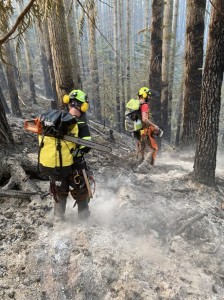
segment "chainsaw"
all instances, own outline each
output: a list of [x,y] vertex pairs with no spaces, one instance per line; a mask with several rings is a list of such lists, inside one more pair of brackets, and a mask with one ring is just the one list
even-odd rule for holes
[[[62,135],[64,136],[60,139],[64,140],[76,143],[76,144],[84,146],[100,151],[106,152],[110,152],[113,150],[109,147],[98,143],[96,143],[92,141],[84,140],[80,138],[68,135]],[[33,119],[24,121],[24,129],[31,132],[41,135],[42,133],[42,126],[39,118],[35,118]]]

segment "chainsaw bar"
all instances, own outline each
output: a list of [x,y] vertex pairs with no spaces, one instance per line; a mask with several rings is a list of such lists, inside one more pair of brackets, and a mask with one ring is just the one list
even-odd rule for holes
[[[65,140],[73,142],[77,144],[85,146],[99,151],[108,152],[108,153],[112,151],[113,150],[109,147],[101,144],[96,143],[92,141],[85,140],[80,138],[68,135],[64,135],[62,139],[63,140]],[[42,132],[42,128],[39,117],[35,119],[29,120],[25,120],[24,124],[24,128],[29,131],[34,133],[41,134]]]
[[92,141],[84,140],[80,138],[67,135],[64,135],[63,138],[63,140],[70,141],[76,143],[76,144],[85,146],[90,148],[93,149],[100,151],[106,152],[110,152],[113,150],[109,147],[101,144],[96,143]]

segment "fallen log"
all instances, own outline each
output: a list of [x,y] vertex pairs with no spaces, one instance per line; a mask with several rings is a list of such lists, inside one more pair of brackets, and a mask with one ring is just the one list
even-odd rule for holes
[[32,182],[31,181],[22,167],[19,161],[17,160],[11,159],[7,161],[7,166],[11,176],[8,182],[2,189],[5,190],[21,190],[25,192],[29,191],[30,192],[35,192],[39,191],[39,190],[36,184]]
[[180,234],[188,227],[192,225],[192,224],[206,216],[207,216],[207,213],[202,213],[200,214],[195,216],[191,219],[176,232],[175,235],[179,235]]
[[93,127],[94,126],[89,125],[90,129],[94,131],[99,135],[106,140],[106,141],[111,142],[111,138],[104,133],[100,131]]
[[[21,164],[21,157],[18,156],[14,158],[12,157],[6,157],[2,165],[1,176],[1,180],[3,184],[0,190],[0,197],[16,198],[23,199],[28,199],[32,200],[43,199],[45,193],[38,187],[36,183],[31,180],[29,174],[28,176]],[[31,164],[32,167],[32,161]]]
[[38,193],[36,192],[25,192],[17,190],[4,190],[0,189],[0,197],[8,197],[22,199],[30,199],[30,196],[35,195]]

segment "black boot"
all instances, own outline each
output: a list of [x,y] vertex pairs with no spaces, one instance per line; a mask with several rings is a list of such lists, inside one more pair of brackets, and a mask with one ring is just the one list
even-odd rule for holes
[[91,213],[89,209],[89,199],[84,199],[86,200],[77,201],[78,209],[78,215],[81,219],[85,219],[89,217]]
[[61,197],[59,196],[57,201],[54,202],[54,219],[56,222],[59,221],[64,221],[65,219],[65,213],[66,207],[67,197]]

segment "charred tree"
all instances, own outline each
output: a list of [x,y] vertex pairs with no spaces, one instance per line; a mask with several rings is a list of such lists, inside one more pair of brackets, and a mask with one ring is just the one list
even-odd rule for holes
[[118,131],[120,132],[121,130],[121,120],[120,101],[120,86],[119,71],[119,67],[118,48],[118,5],[117,0],[114,0],[114,43],[114,48],[115,50],[114,55],[115,67],[114,65],[115,72],[114,72],[116,80],[116,89],[115,93],[116,101],[116,126]]
[[[23,34],[24,47],[26,63],[26,70],[27,80],[29,85],[30,93],[30,97],[31,103],[36,104],[37,104],[36,95],[35,85],[34,81],[33,72],[30,49],[28,32],[26,30]],[[19,3],[18,5],[20,10],[20,14],[23,10],[23,6],[22,3]]]
[[[45,20],[44,23],[45,24],[36,24],[36,29],[38,37],[40,49],[40,57],[41,65],[43,73],[44,84],[45,90],[45,96],[48,98],[52,99],[53,97],[53,92],[51,84],[51,80],[48,63],[47,51],[45,47],[46,45],[46,40],[45,42],[46,36],[46,34],[47,28],[45,32],[43,29],[43,28],[46,24]],[[47,34],[48,36],[48,31]]]
[[53,96],[53,98],[51,102],[51,108],[53,109],[57,109],[59,106],[56,88],[56,82],[54,69],[52,55],[50,43],[49,32],[48,28],[48,24],[45,20],[42,25],[43,33],[44,44],[46,53],[48,70],[50,75],[50,80]]
[[3,106],[4,110],[6,114],[9,114],[10,112],[8,105],[5,99],[4,95],[2,91],[1,86],[0,87],[0,100]]
[[223,80],[224,64],[224,0],[217,0],[213,2],[209,33],[209,38],[206,53],[202,86],[202,92],[200,106],[200,114],[199,123],[198,138],[195,156],[194,169],[194,175],[195,179],[206,184],[211,185],[215,185],[215,178],[216,160],[218,140],[219,120],[221,101],[221,89]]
[[68,0],[64,0],[65,9],[66,17],[67,32],[68,36],[70,52],[73,74],[74,85],[76,89],[82,89],[81,72],[79,62],[78,51],[78,47],[77,30],[76,25],[77,27],[74,9],[74,2],[72,3]]
[[91,0],[89,3],[89,13],[90,19],[88,20],[89,40],[89,66],[91,81],[91,86],[92,94],[96,116],[97,119],[101,121],[102,120],[101,111],[100,93],[99,90],[99,79],[98,66],[97,57],[96,36],[96,5],[95,0]]
[[169,141],[170,141],[171,135],[171,121],[169,111],[170,106],[168,101],[169,83],[169,72],[170,54],[171,38],[172,26],[173,4],[173,0],[170,0],[165,2],[164,7],[163,30],[162,54],[162,89],[161,93],[162,125],[164,132],[164,138]]
[[197,134],[198,128],[199,112],[201,92],[202,76],[203,54],[204,21],[205,14],[206,0],[187,0],[187,14],[186,35],[185,39],[186,41],[185,64],[184,72],[185,76],[184,83],[184,107],[183,126],[182,145],[186,147],[195,145]]
[[0,88],[1,86],[2,90],[6,90],[8,87],[7,82],[3,69],[2,63],[0,61]]
[[[151,34],[151,49],[150,59],[149,82],[149,87],[161,93],[161,81],[162,59],[162,37],[163,15],[163,10],[164,0],[153,0],[152,5],[152,11]],[[161,103],[158,98],[153,100],[151,104],[151,109],[154,121],[159,127],[161,124]]]
[[28,38],[27,33],[25,33],[24,36],[24,46],[25,51],[26,63],[27,74],[28,82],[30,90],[30,99],[33,104],[37,104],[36,95],[34,80],[33,74],[33,70],[31,60],[30,50]]
[[118,12],[119,16],[119,25],[120,33],[119,31],[120,42],[120,46],[119,50],[120,58],[119,62],[120,66],[121,82],[121,87],[120,91],[121,99],[121,115],[120,113],[121,119],[121,127],[124,132],[125,128],[125,108],[126,104],[125,91],[125,75],[124,56],[124,49],[125,45],[124,40],[124,27],[123,20],[124,4],[122,0],[119,0]]
[[175,138],[175,146],[179,146],[180,145],[181,129],[181,124],[183,112],[183,77],[181,80],[180,87],[179,98],[177,110],[176,116],[177,114],[177,128]]
[[131,85],[130,81],[131,59],[131,52],[130,47],[131,47],[130,43],[131,31],[131,2],[132,1],[128,0],[126,2],[127,17],[126,18],[126,53],[127,57],[126,70],[126,95],[128,100],[130,100],[131,96]]
[[0,145],[13,144],[14,142],[11,130],[6,117],[4,108],[1,100],[0,103]]
[[[170,57],[169,76],[169,83],[168,100],[169,106],[168,115],[168,119],[170,119],[171,121],[172,111],[173,88],[174,78],[174,68],[175,64],[176,48],[177,44],[176,40],[177,34],[177,24],[178,16],[179,0],[175,0],[174,3],[173,21],[172,24],[172,37],[171,46]],[[168,124],[171,125],[170,132],[172,135],[172,124]],[[178,145],[179,143],[179,136],[178,138]],[[181,112],[181,117],[182,115],[182,110]],[[182,86],[182,81],[181,84]]]
[[10,42],[8,42],[4,45],[5,49],[5,61],[7,62],[5,65],[6,73],[8,84],[9,93],[11,102],[11,106],[12,114],[16,116],[16,117],[20,117],[22,116],[19,104],[18,91],[17,93],[16,81],[14,73],[14,69],[12,55],[11,51]]
[[73,88],[74,90],[74,85],[72,73],[72,66],[70,58],[69,48],[66,28],[65,15],[63,0],[57,0],[55,9],[57,13],[52,13],[49,18],[49,34],[54,71],[56,82],[56,87],[58,102],[61,108],[63,105],[62,100],[64,95],[69,93]]

